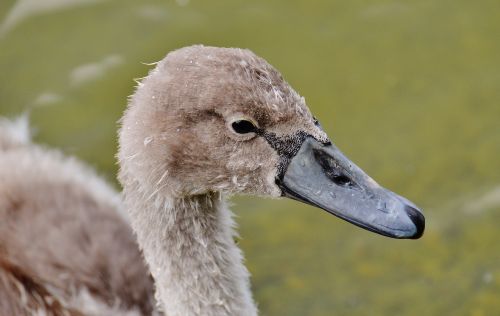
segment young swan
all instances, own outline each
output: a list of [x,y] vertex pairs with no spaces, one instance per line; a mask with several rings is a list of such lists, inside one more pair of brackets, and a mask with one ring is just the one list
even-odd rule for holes
[[279,72],[265,61],[248,50],[197,46],[191,46],[169,53],[141,83],[133,96],[123,117],[119,138],[119,179],[123,186],[125,203],[138,241],[156,283],[156,297],[167,315],[256,315],[257,311],[250,292],[248,272],[242,263],[242,254],[234,242],[233,222],[225,201],[227,195],[242,193],[276,197],[285,196],[314,205],[366,229],[394,238],[420,238],[424,229],[424,217],[412,203],[381,187],[341,153],[330,141],[308,109],[304,100],[283,79]]

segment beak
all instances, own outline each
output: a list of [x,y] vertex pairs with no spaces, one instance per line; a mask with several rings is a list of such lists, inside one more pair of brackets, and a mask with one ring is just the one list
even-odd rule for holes
[[285,196],[318,207],[332,214],[358,226],[379,234],[394,238],[407,238],[416,239],[422,236],[425,226],[425,219],[420,210],[412,203],[406,199],[384,188],[379,185],[346,157],[342,152],[333,145],[320,143],[312,137],[307,137],[296,154],[291,160],[285,172],[277,182]]

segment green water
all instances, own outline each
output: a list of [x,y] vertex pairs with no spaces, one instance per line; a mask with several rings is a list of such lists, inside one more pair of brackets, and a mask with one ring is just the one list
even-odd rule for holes
[[238,198],[234,200],[242,235],[240,242],[252,274],[253,289],[263,315],[500,315],[500,40],[500,4],[499,0],[341,1],[263,1],[233,1],[33,0],[1,0],[0,8],[0,115],[14,115],[29,109],[36,132],[35,139],[86,160],[113,182],[116,169],[114,158],[116,123],[135,84],[131,79],[144,76],[149,69],[144,63],[160,60],[169,50],[195,43],[250,48],[276,66],[290,83],[301,93],[332,139],[352,159],[382,184],[413,200],[425,210],[428,226],[424,239],[416,241],[400,241],[383,238],[349,225],[319,210],[295,202]]

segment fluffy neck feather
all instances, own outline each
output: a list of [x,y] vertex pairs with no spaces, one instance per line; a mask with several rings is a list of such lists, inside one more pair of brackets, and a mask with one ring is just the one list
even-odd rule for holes
[[146,198],[135,190],[125,191],[126,202],[130,213],[132,225],[137,235],[138,240],[156,283],[156,298],[168,316],[202,315],[213,316],[234,315],[256,315],[257,311],[251,296],[248,272],[242,263],[243,258],[241,252],[234,242],[235,231],[233,229],[232,215],[221,195],[217,193],[170,200]]

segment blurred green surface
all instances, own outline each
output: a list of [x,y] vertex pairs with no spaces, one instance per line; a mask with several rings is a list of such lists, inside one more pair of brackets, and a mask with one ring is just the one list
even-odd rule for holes
[[336,0],[224,1],[180,0],[176,1],[90,0],[1,0],[0,5],[0,115],[12,116],[28,110],[37,131],[36,140],[77,156],[90,163],[111,181],[115,181],[116,123],[135,84],[131,79],[144,76],[150,67],[143,64],[159,60],[170,50],[195,43],[250,48],[276,66],[290,83],[301,93],[332,139],[353,160],[382,184],[411,199],[425,209],[428,226],[425,236],[419,241],[390,240],[361,230],[316,209],[291,201],[272,201],[245,197],[234,200],[242,235],[240,243],[246,254],[255,296],[264,315],[500,315],[500,11],[499,0],[343,1]]

